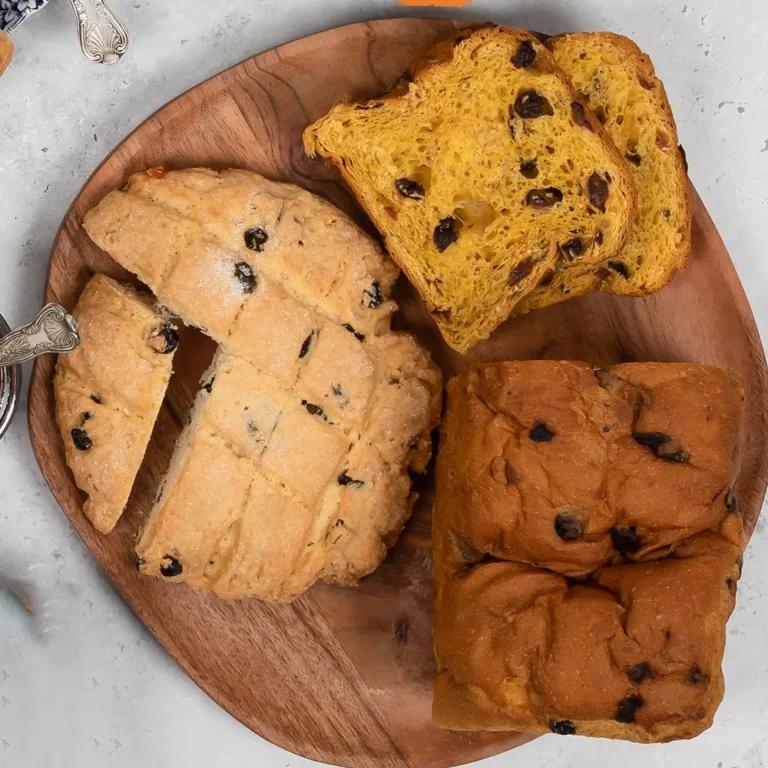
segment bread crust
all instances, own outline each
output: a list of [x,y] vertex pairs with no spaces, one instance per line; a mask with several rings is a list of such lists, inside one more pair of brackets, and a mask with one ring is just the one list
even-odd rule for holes
[[439,726],[455,730],[518,730],[535,733],[579,734],[651,742],[693,737],[709,726],[723,694],[721,666],[727,619],[733,607],[743,540],[737,501],[733,491],[744,394],[736,373],[695,364],[626,364],[598,370],[583,363],[532,361],[469,367],[447,386],[448,404],[441,432],[433,526],[436,680],[433,716]]
[[[667,142],[667,148],[649,146],[648,151],[658,153],[668,151],[672,159],[671,168],[664,168],[663,188],[667,203],[656,202],[656,198],[662,190],[658,181],[643,175],[644,166],[654,158],[641,157],[636,148],[635,123],[628,114],[620,126],[609,113],[606,128],[612,140],[628,152],[637,183],[640,204],[639,223],[627,245],[614,261],[608,259],[597,269],[575,266],[555,274],[550,284],[534,291],[518,307],[519,314],[583,295],[596,288],[616,295],[643,296],[660,290],[670,282],[676,272],[684,269],[690,256],[692,214],[691,197],[684,155],[678,147],[677,130],[663,82],[657,77],[651,59],[631,39],[609,32],[560,34],[548,40],[547,45],[576,86],[586,86],[587,104],[593,108],[610,107],[612,112],[627,104],[626,96],[611,98],[608,94],[625,86],[623,77],[619,86],[618,72],[638,82],[632,94],[630,111],[637,111],[640,103],[647,114],[645,123]],[[602,61],[611,56],[611,78],[597,77]],[[575,57],[577,50],[586,55],[586,60]],[[601,82],[601,89],[584,84]],[[661,215],[666,205],[666,215]]]
[[137,546],[141,573],[181,582],[228,599],[252,596],[281,601],[293,599],[318,579],[352,585],[379,565],[409,517],[413,502],[409,470],[422,473],[431,454],[431,430],[439,423],[443,376],[411,335],[392,332],[389,321],[397,305],[389,298],[398,268],[341,211],[298,187],[272,182],[251,171],[195,169],[167,173],[154,169],[132,177],[124,190],[112,193],[84,218],[88,234],[120,263],[144,276],[160,300],[221,343],[218,354],[204,378],[188,425],[179,438],[161,493]]
[[72,313],[79,325],[81,344],[73,353],[58,356],[54,383],[56,417],[61,433],[67,461],[77,484],[87,495],[83,511],[100,533],[109,533],[121,516],[145,453],[171,374],[178,336],[166,313],[154,307],[151,298],[98,273],[86,285]]

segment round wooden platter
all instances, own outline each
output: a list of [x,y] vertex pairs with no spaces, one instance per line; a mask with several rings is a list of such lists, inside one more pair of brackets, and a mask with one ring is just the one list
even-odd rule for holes
[[[251,600],[229,603],[137,574],[132,547],[214,347],[208,339],[190,329],[177,357],[175,375],[126,513],[112,534],[101,537],[81,514],[82,498],[68,470],[54,416],[51,357],[37,359],[29,391],[29,421],[32,443],[45,478],[65,513],[126,601],[195,682],[236,718],[273,743],[310,759],[351,766],[414,766],[434,768],[464,764],[517,746],[530,738],[519,734],[445,732],[430,723],[433,665],[431,631],[430,517],[432,477],[420,480],[422,498],[406,531],[384,564],[354,590],[317,585],[289,606]],[[80,225],[84,214],[132,173],[156,165],[177,168],[196,166],[252,168],[272,178],[298,183],[332,200],[367,228],[371,226],[331,167],[307,158],[301,147],[301,130],[342,97],[373,97],[394,82],[412,59],[462,23],[442,20],[403,19],[357,24],[321,33],[259,54],[187,92],[148,119],[114,151],[88,181],[64,219],[53,247],[45,297],[71,308],[94,270],[125,280],[131,278],[91,242]],[[397,287],[401,322],[428,346],[448,377],[466,362],[538,358],[586,360],[599,365],[625,361],[694,361],[732,367],[743,375],[747,397],[738,489],[750,532],[756,522],[768,478],[766,364],[757,329],[734,267],[700,199],[694,194],[693,255],[689,268],[661,293],[644,299],[623,299],[597,294],[510,321],[464,358],[445,346],[418,297],[402,277]]]

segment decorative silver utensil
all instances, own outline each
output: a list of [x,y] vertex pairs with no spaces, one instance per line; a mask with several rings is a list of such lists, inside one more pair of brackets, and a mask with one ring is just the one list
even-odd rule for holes
[[80,343],[77,323],[66,311],[63,307],[57,304],[47,304],[40,312],[33,322],[16,330],[5,333],[0,339],[0,366],[13,366],[31,359],[45,353],[64,353],[73,351]]
[[[15,366],[0,367],[0,438],[7,431],[18,405],[22,376],[22,369],[20,364]],[[0,314],[0,339],[11,330]]]
[[129,40],[126,29],[117,19],[103,0],[70,0],[77,16],[79,43],[84,56],[95,63],[114,64],[120,59],[127,49]]

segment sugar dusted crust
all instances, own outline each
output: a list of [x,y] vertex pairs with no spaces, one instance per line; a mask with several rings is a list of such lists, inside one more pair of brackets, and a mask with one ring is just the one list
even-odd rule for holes
[[167,314],[154,308],[150,298],[97,273],[84,289],[72,314],[79,323],[81,346],[71,354],[59,356],[54,381],[56,416],[63,440],[67,461],[78,485],[88,496],[84,504],[84,513],[101,533],[109,533],[117,522],[128,500],[135,477],[142,462],[170,378],[177,337]]
[[148,283],[162,302],[220,342],[220,350],[205,377],[188,426],[181,435],[163,490],[137,546],[141,571],[231,599],[252,596],[284,602],[303,592],[317,579],[352,585],[380,563],[410,515],[413,502],[409,470],[424,472],[431,452],[430,430],[439,422],[443,376],[411,336],[390,331],[390,317],[396,306],[389,296],[398,270],[369,237],[333,206],[296,187],[272,182],[252,172],[194,170],[136,174],[122,191],[112,193],[85,217],[84,226],[95,242]]

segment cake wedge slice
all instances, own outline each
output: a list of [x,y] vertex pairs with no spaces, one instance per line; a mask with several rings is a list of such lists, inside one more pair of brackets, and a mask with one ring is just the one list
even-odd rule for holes
[[123,512],[142,461],[171,375],[173,358],[178,344],[178,330],[166,313],[155,308],[152,299],[97,273],[85,287],[72,314],[79,324],[81,344],[73,353],[59,356],[54,381],[56,416],[64,444],[67,462],[78,486],[88,495],[83,511],[101,533],[110,532]]

